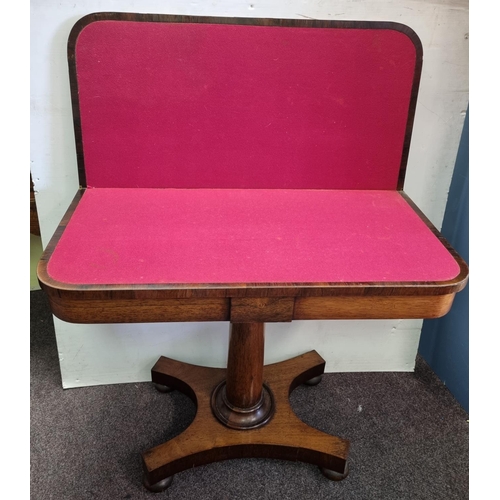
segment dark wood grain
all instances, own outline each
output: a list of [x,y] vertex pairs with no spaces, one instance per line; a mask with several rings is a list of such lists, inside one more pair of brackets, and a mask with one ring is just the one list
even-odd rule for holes
[[191,425],[180,435],[143,453],[144,470],[150,485],[184,470],[221,460],[237,458],[271,458],[311,463],[342,474],[346,467],[349,445],[347,440],[318,431],[301,421],[294,413],[289,402],[289,395],[294,388],[310,379],[323,374],[325,363],[315,350],[287,361],[265,366],[263,377],[273,392],[276,403],[276,413],[267,425],[256,429],[237,431],[227,428],[215,418],[210,408],[211,391],[225,378],[226,373],[223,369],[199,367],[182,363],[163,357],[157,362],[152,372],[153,382],[170,386],[180,390],[189,396],[197,406],[197,413]]
[[255,321],[262,322],[288,322],[292,321],[294,314],[294,297],[262,298],[245,298],[233,297],[231,300],[231,321],[236,323],[239,322]]
[[[169,298],[141,299],[111,299],[109,295],[99,299],[69,299],[54,292],[48,296],[52,310],[56,316],[64,321],[85,324],[111,323],[158,322],[180,321],[184,322],[195,321],[230,321],[230,298],[209,298],[173,299]],[[426,295],[336,296],[303,296],[292,298],[294,305],[293,320],[314,319],[414,319],[437,318],[446,314],[452,305],[455,293],[440,295]],[[245,316],[246,321],[263,321],[263,315],[258,310],[254,316],[249,311]],[[288,318],[282,321],[292,321]]]
[[260,400],[262,392],[264,357],[264,323],[254,323],[235,323],[231,324],[227,370],[226,392],[228,401],[239,408],[251,408]]
[[35,236],[40,236],[40,228],[37,208],[36,203],[32,177],[30,172],[30,234],[37,235]]
[[295,305],[294,320],[323,319],[425,319],[444,317],[451,307],[455,294],[445,295],[415,296],[347,297],[299,297],[295,299]]

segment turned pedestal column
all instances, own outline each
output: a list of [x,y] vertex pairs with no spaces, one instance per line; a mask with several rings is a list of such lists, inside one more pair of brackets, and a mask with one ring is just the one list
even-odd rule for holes
[[271,390],[263,382],[264,354],[264,323],[235,323],[231,325],[226,380],[219,384],[212,395],[211,405],[215,416],[226,426],[240,430],[257,428],[267,423],[274,413],[274,401]]

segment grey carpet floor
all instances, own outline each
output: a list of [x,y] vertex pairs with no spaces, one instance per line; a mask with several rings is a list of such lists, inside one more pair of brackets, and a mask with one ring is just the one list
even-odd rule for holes
[[449,500],[468,498],[468,415],[423,361],[418,358],[415,373],[356,373],[326,374],[318,387],[298,387],[291,396],[292,406],[300,418],[319,429],[351,440],[350,475],[343,482],[333,482],[324,478],[317,467],[308,464],[262,459],[240,459],[207,465],[177,474],[170,489],[158,494],[148,492],[142,487],[140,453],[176,435],[189,424],[196,409],[187,397],[179,393],[161,394],[148,383],[135,383],[62,390],[53,322],[43,291],[31,291],[31,464],[30,493],[33,500],[142,499],[167,498],[179,500],[290,499],[400,500],[404,499]]

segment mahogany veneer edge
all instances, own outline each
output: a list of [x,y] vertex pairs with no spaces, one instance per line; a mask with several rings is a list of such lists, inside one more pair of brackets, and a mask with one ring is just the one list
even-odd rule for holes
[[451,307],[455,294],[420,296],[409,297],[405,296],[371,297],[298,297],[289,299],[293,305],[293,315],[282,315],[273,308],[259,307],[261,299],[248,299],[257,303],[245,311],[238,310],[236,315],[232,314],[232,298],[198,299],[171,299],[167,298],[151,299],[132,299],[124,300],[116,299],[84,300],[60,298],[55,292],[49,296],[52,312],[63,321],[85,324],[107,323],[214,321],[228,321],[234,318],[238,322],[289,322],[293,320],[314,319],[410,319],[437,318],[446,314]]

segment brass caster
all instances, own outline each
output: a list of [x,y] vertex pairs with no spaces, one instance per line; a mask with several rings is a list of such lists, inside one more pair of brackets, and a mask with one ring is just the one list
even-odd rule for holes
[[166,478],[154,484],[150,484],[149,480],[146,474],[144,474],[143,479],[143,484],[145,488],[152,492],[157,493],[165,491],[172,483],[173,479],[173,476],[166,477]]

